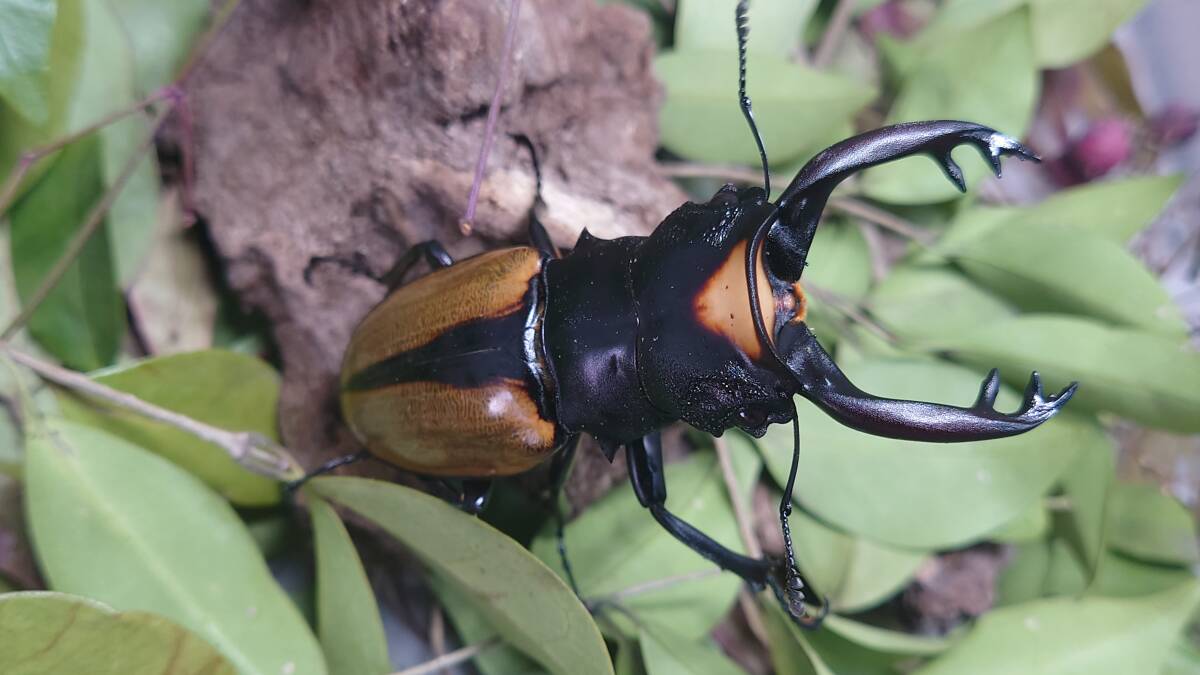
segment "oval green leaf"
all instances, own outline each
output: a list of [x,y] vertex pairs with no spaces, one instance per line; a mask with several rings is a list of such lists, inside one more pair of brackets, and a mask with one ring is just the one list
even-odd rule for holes
[[943,652],[953,644],[952,640],[947,638],[916,635],[889,630],[836,615],[830,615],[824,625],[829,631],[858,645],[877,652],[901,656],[929,656]]
[[829,600],[834,611],[850,612],[868,609],[888,598],[908,582],[928,556],[926,553],[902,550],[838,531],[823,524],[801,511],[796,511],[790,519],[798,563],[805,576],[821,594]]
[[[438,575],[430,575],[427,580],[453,625],[461,641],[465,644],[480,644],[498,636],[487,617],[477,609],[471,597],[452,582]],[[483,675],[545,675],[545,670],[519,650],[507,643],[501,642],[477,654],[472,662]]]
[[[93,379],[112,388],[131,394],[156,405],[230,431],[252,431],[276,440],[276,415],[279,392],[279,376],[268,364],[252,356],[221,350],[207,350],[149,359],[93,374]],[[175,428],[114,406],[64,393],[60,397],[60,407],[69,419],[103,429],[164,457],[186,469],[236,505],[263,506],[279,503],[281,492],[279,483],[241,467],[221,448]]]
[[883,327],[903,341],[912,341],[947,334],[951,334],[1016,314],[1014,308],[1007,302],[975,284],[961,274],[949,268],[918,265],[902,265],[894,270],[873,289],[866,302],[872,315]]
[[0,5],[0,59],[0,99],[28,121],[36,124],[44,122],[48,114],[48,103],[42,74],[48,67],[51,32],[58,4],[53,0],[1,0]]
[[277,675],[284,671],[300,675],[322,675],[326,670],[317,642],[297,610],[273,579],[253,540],[228,504],[187,473],[167,461],[103,431],[60,420],[47,420],[45,430],[31,435],[26,452],[26,509],[34,544],[44,574],[54,590],[85,595],[124,610],[142,610],[158,613],[196,632],[217,647],[243,675]]
[[[28,302],[66,250],[68,242],[82,226],[93,203],[104,190],[99,138],[91,137],[68,146],[56,159],[52,166],[12,208],[10,214],[13,273],[22,303]],[[81,370],[90,370],[107,365],[115,358],[125,327],[125,313],[106,232],[99,232],[90,238],[75,261],[30,318],[28,325],[31,336],[43,347],[66,365]]]
[[[737,42],[733,21],[738,0],[683,0],[677,3],[675,15],[675,48],[704,49],[727,52],[730,58],[736,59]],[[804,26],[817,4],[816,0],[760,0],[751,4],[748,15],[753,37],[748,42],[748,50],[788,57],[798,45]]]
[[431,570],[463,591],[505,639],[554,672],[612,674],[612,667],[605,644],[586,609],[558,576],[506,535],[438,499],[403,486],[373,480],[343,477],[320,477],[309,484],[311,490],[350,509],[383,528],[413,551]]
[[945,254],[979,283],[1027,310],[1075,314],[1097,318],[1104,321],[1170,335],[1186,335],[1187,329],[1181,313],[1155,276],[1122,245],[1103,237],[1069,227],[1046,228],[1024,223],[1011,222],[945,250]]
[[[806,401],[798,401],[802,445],[796,500],[824,520],[848,532],[896,546],[923,550],[955,546],[976,540],[1025,511],[1039,499],[1073,461],[1080,446],[1101,441],[1104,433],[1094,423],[1063,414],[1040,428],[1020,436],[984,442],[941,444],[900,441],[872,436],[842,426]],[[983,374],[944,363],[870,358],[847,366],[848,375],[856,384],[874,395],[968,405],[975,399]],[[778,483],[786,479],[792,444],[791,430],[777,424],[760,443],[772,475]],[[1016,409],[1018,398],[1010,391],[1002,389],[998,409]]]
[[687,639],[663,627],[657,627],[653,629],[642,629],[638,635],[647,675],[743,675],[745,672],[713,645]]
[[[655,61],[655,69],[666,90],[666,100],[660,113],[660,128],[663,145],[680,156],[696,161],[759,164],[757,150],[738,105],[736,94],[737,68],[736,50],[727,51],[683,48],[661,54]],[[755,118],[773,163],[786,164],[823,139],[874,97],[874,91],[861,83],[805,67],[773,54],[752,52],[749,56],[749,72],[754,73],[748,89],[754,104]],[[733,22],[731,13],[727,19],[729,34],[733,37]]]
[[1200,584],[1190,583],[1155,595],[1120,599],[1099,597],[1047,599],[998,609],[983,616],[972,631],[947,653],[917,673],[921,675],[982,675],[1018,673],[1054,673],[1058,675],[1118,675],[1159,672],[1173,643],[1200,600]]
[[1120,25],[1134,16],[1148,0],[1029,0],[1033,11],[1034,45],[1039,65],[1044,68],[1062,68],[1081,60],[1100,50],[1108,43],[1111,35]]
[[85,598],[50,592],[28,592],[0,595],[0,656],[0,671],[8,675],[44,675],[52,673],[86,673],[96,675],[234,675],[238,672],[217,650],[188,630],[160,616],[143,612],[116,612],[102,604]]
[[1071,547],[1076,556],[1086,569],[1088,578],[1094,578],[1105,546],[1106,530],[1106,510],[1109,493],[1115,477],[1115,464],[1118,451],[1111,439],[1105,444],[1098,443],[1082,448],[1074,465],[1065,472],[1062,481],[1063,494],[1069,504],[1069,510],[1054,514],[1054,529]]
[[[933,119],[959,119],[985,124],[1013,137],[1023,136],[1033,114],[1039,83],[1031,47],[1029,13],[1020,9],[965,30],[951,32],[924,52],[901,86],[899,95],[888,116],[888,124]],[[912,158],[870,169],[864,176],[862,186],[866,195],[881,201],[900,204],[917,204],[947,201],[960,195],[943,173],[925,158]],[[972,186],[990,172],[982,160],[974,159],[964,172],[968,185]],[[975,149],[961,148],[955,155],[964,156]]]
[[971,330],[931,338],[921,343],[924,348],[947,351],[958,360],[983,368],[998,367],[1007,382],[1023,384],[1030,370],[1037,369],[1043,374],[1048,391],[1076,380],[1082,385],[1070,404],[1074,410],[1109,411],[1149,426],[1187,433],[1200,432],[1200,387],[1200,354],[1183,340],[1126,329],[1118,329],[1074,317],[1044,315],[1011,318]]
[[[593,600],[645,583],[713,570],[713,564],[681,543],[664,530],[639,503],[628,483],[611,491],[565,527],[565,543],[576,580],[583,596]],[[669,628],[687,639],[697,640],[708,634],[730,608],[742,583],[733,574],[721,574],[706,578],[693,580],[627,598],[622,603],[645,623]],[[695,525],[712,538],[735,551],[744,552],[715,453],[701,451],[680,462],[669,464],[665,471],[668,509],[680,518]],[[762,468],[758,455],[743,435],[728,434],[732,462],[744,495],[748,495]],[[532,551],[553,570],[562,570],[552,530],[534,540]],[[614,613],[614,622],[624,618]]]
[[1188,565],[1200,562],[1200,544],[1198,544],[1196,526],[1191,514],[1187,508],[1158,488],[1147,484],[1117,483],[1110,496],[1108,516],[1110,520],[1109,545],[1116,550],[1137,558],[1161,564]]
[[311,514],[317,566],[317,615],[318,633],[331,675],[385,675],[391,672],[385,634],[374,594],[349,534],[333,508],[322,499],[309,495],[308,507]]

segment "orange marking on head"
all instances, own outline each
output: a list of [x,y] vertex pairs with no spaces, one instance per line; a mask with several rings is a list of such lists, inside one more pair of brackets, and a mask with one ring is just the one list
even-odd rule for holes
[[[696,296],[693,307],[700,323],[714,332],[727,337],[734,346],[753,359],[761,358],[763,346],[759,341],[750,307],[746,274],[746,242],[741,242],[734,246],[727,258],[708,280]],[[761,251],[757,266],[757,287],[760,309],[768,336],[774,334],[775,312],[772,290],[764,269]]]

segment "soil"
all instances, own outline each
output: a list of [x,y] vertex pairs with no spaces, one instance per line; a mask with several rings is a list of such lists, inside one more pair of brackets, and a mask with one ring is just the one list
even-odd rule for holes
[[[685,196],[653,168],[661,88],[652,75],[653,39],[645,16],[616,4],[599,6],[589,0],[529,0],[521,6],[512,70],[472,236],[459,233],[503,43],[508,3],[491,0],[258,0],[243,2],[187,87],[193,119],[194,197],[198,214],[207,224],[231,286],[247,308],[262,312],[271,324],[284,373],[279,425],[285,442],[308,469],[354,448],[336,413],[335,386],[341,355],[356,322],[385,292],[367,273],[382,274],[411,244],[437,237],[457,257],[525,240],[527,213],[535,197],[530,153],[510,136],[523,133],[535,143],[543,169],[545,205],[538,214],[558,244],[570,247],[584,227],[601,238],[647,233]],[[334,257],[354,264],[313,264],[319,257]]]

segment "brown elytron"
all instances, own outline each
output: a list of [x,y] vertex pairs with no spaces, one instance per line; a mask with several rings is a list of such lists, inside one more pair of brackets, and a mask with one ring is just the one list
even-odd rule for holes
[[556,425],[546,419],[537,402],[541,398],[537,346],[524,336],[541,324],[545,294],[540,291],[543,256],[533,248],[521,247],[488,252],[434,272],[396,290],[368,314],[354,334],[343,364],[341,405],[347,423],[372,454],[405,469],[428,475],[455,476],[499,476],[524,472],[542,461],[561,444]]

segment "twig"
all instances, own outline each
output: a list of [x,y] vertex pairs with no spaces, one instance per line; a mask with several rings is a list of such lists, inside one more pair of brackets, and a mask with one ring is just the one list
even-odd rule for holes
[[899,342],[898,337],[877,322],[870,318],[856,306],[854,302],[837,293],[810,283],[804,283],[804,289],[820,301],[826,303],[837,312],[866,328],[874,334],[890,344],[895,344]]
[[6,214],[21,184],[28,173],[40,160],[77,141],[90,135],[103,128],[138,112],[162,100],[179,98],[180,92],[176,87],[168,86],[155,92],[149,96],[127,107],[112,112],[91,124],[43,145],[23,152],[16,165],[9,174],[0,190],[0,215]]
[[231,432],[199,421],[187,416],[155,405],[130,394],[116,390],[93,380],[82,374],[62,368],[15,349],[6,342],[0,342],[0,352],[36,373],[44,379],[131,411],[150,419],[166,424],[220,447],[236,462],[251,471],[282,481],[295,480],[303,475],[303,471],[284,448],[262,435],[252,432]]
[[872,205],[857,199],[846,197],[832,197],[829,201],[829,207],[840,212],[864,219],[926,247],[931,246],[935,240],[935,236],[913,223],[884,209]]
[[[728,445],[725,438],[715,438],[714,443],[723,479],[732,505],[740,536],[749,556],[755,558],[762,558],[763,554],[760,544],[753,532],[752,517],[746,508],[742,498],[738,491],[738,481],[729,452]],[[739,589],[738,601],[751,632],[759,642],[765,645],[769,644],[768,636],[760,609],[746,588]]]
[[833,11],[825,31],[812,59],[813,66],[818,69],[826,67],[831,61],[845,34],[850,25],[857,0],[839,0]]
[[[737,165],[719,164],[710,164],[687,162],[665,162],[656,164],[656,168],[663,176],[679,178],[714,178],[727,180],[739,183],[757,184],[761,181],[762,175],[761,171]],[[786,184],[787,180],[781,176],[775,174],[771,174],[772,183]]]
[[863,219],[857,219],[856,223],[867,246],[873,283],[878,283],[886,277],[888,272],[888,262],[883,240],[877,224]]
[[[446,638],[444,614],[440,605],[432,602],[430,615],[429,638],[429,642],[435,658],[444,656],[446,653],[445,636]],[[440,675],[447,672],[444,668]]]
[[392,675],[428,675],[442,669],[452,667],[470,660],[490,648],[500,644],[499,637],[493,637],[479,643],[467,646],[412,667],[397,672]]
[[722,570],[715,567],[683,574],[648,581],[633,585],[597,599],[588,602],[588,606],[598,606],[608,604],[616,604],[632,597],[672,587],[684,583],[706,579],[721,574]]
[[508,79],[508,74],[521,0],[511,0],[510,11],[496,84],[489,106],[484,135],[476,165],[473,181],[464,215],[460,224],[460,230],[464,236],[469,235],[472,229],[480,190],[487,161],[494,139],[494,133],[499,112],[502,95]]
[[145,137],[126,162],[120,174],[89,213],[82,227],[73,235],[62,254],[23,305],[21,310],[0,334],[0,340],[7,340],[24,325],[53,290],[81,253],[90,239],[99,229],[105,215],[139,165],[154,142],[155,134],[173,107],[173,103],[169,102],[156,115]]

